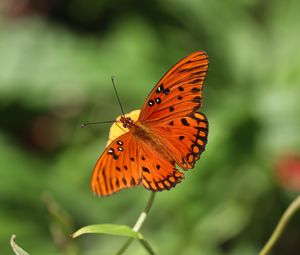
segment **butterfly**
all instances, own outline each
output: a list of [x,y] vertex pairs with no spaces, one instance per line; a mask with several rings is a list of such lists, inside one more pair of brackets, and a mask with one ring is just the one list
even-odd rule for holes
[[176,169],[176,165],[185,170],[192,169],[206,146],[208,134],[208,122],[206,116],[198,111],[202,105],[202,99],[203,85],[208,68],[208,55],[203,51],[198,51],[187,56],[176,64],[159,80],[146,99],[140,111],[135,111],[134,114],[121,116],[118,120],[122,127],[116,123],[122,129],[118,135],[114,137],[98,160],[94,168],[91,180],[91,189],[96,195],[107,196],[126,188],[143,185],[147,190],[156,191],[169,190],[184,179],[184,174]]

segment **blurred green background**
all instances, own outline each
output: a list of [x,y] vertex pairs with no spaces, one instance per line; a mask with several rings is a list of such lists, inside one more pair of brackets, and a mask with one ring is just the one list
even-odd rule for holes
[[[191,0],[140,1],[134,0],[118,1],[50,0],[1,0],[0,5],[0,183],[0,254],[12,254],[9,244],[10,234],[16,234],[18,243],[31,254],[86,254],[114,254],[125,240],[125,238],[90,234],[71,241],[68,235],[78,228],[88,224],[109,223],[133,225],[151,193],[142,188],[127,190],[106,198],[95,198],[90,191],[89,181],[95,162],[104,149],[110,125],[95,126],[80,130],[81,122],[110,120],[121,114],[109,77],[114,74],[123,105],[127,112],[139,108],[154,85],[168,69],[180,59],[196,50],[204,50],[209,54],[210,64],[205,90],[203,111],[208,117],[210,124],[209,140],[205,153],[194,169],[186,173],[186,179],[172,191],[159,193],[142,231],[158,254],[215,255],[227,254],[240,255],[256,254],[269,237],[281,214],[300,190],[300,185],[292,187],[277,174],[287,169],[280,162],[300,153],[300,84],[300,0],[285,1],[233,0],[229,1]],[[292,221],[272,253],[292,255],[300,253],[300,212]],[[136,241],[126,254],[147,254]]]

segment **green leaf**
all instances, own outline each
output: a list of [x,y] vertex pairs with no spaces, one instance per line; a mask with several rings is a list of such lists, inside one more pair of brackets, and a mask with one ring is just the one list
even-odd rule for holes
[[125,236],[137,239],[142,240],[144,239],[141,233],[133,231],[129,226],[125,225],[105,224],[99,224],[95,225],[92,225],[86,226],[78,230],[70,236],[73,238],[75,238],[83,234],[88,234],[92,233],[99,234],[108,234],[112,235]]
[[29,255],[29,254],[16,244],[15,240],[16,236],[14,235],[12,235],[10,242],[11,246],[13,250],[16,255]]

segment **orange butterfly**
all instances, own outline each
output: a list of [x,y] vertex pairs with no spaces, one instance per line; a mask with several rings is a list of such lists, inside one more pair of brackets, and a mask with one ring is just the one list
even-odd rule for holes
[[127,115],[119,117],[124,129],[123,134],[117,137],[109,144],[95,165],[91,181],[91,188],[94,193],[101,196],[107,196],[126,188],[143,184],[144,188],[154,191],[169,190],[184,178],[184,174],[175,168],[175,164],[185,170],[192,169],[204,150],[207,142],[208,130],[208,122],[205,115],[197,111],[202,106],[202,97],[203,85],[208,68],[208,57],[205,52],[201,51],[191,54],[180,61],[170,69],[156,85],[150,93],[140,111],[136,112],[138,117],[132,118]]

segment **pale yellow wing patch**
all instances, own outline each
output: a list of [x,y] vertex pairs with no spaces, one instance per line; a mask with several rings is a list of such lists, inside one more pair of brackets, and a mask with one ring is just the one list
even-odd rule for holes
[[[122,124],[123,123],[117,122],[119,123],[113,123],[110,129],[109,134],[108,140],[106,146],[106,147],[114,140],[118,137],[128,132],[129,130],[128,128],[124,128]],[[125,117],[130,117],[133,121],[137,121],[138,119],[140,114],[140,110],[134,110],[129,113],[125,114]],[[118,121],[119,121],[121,116],[119,116],[115,119]]]

